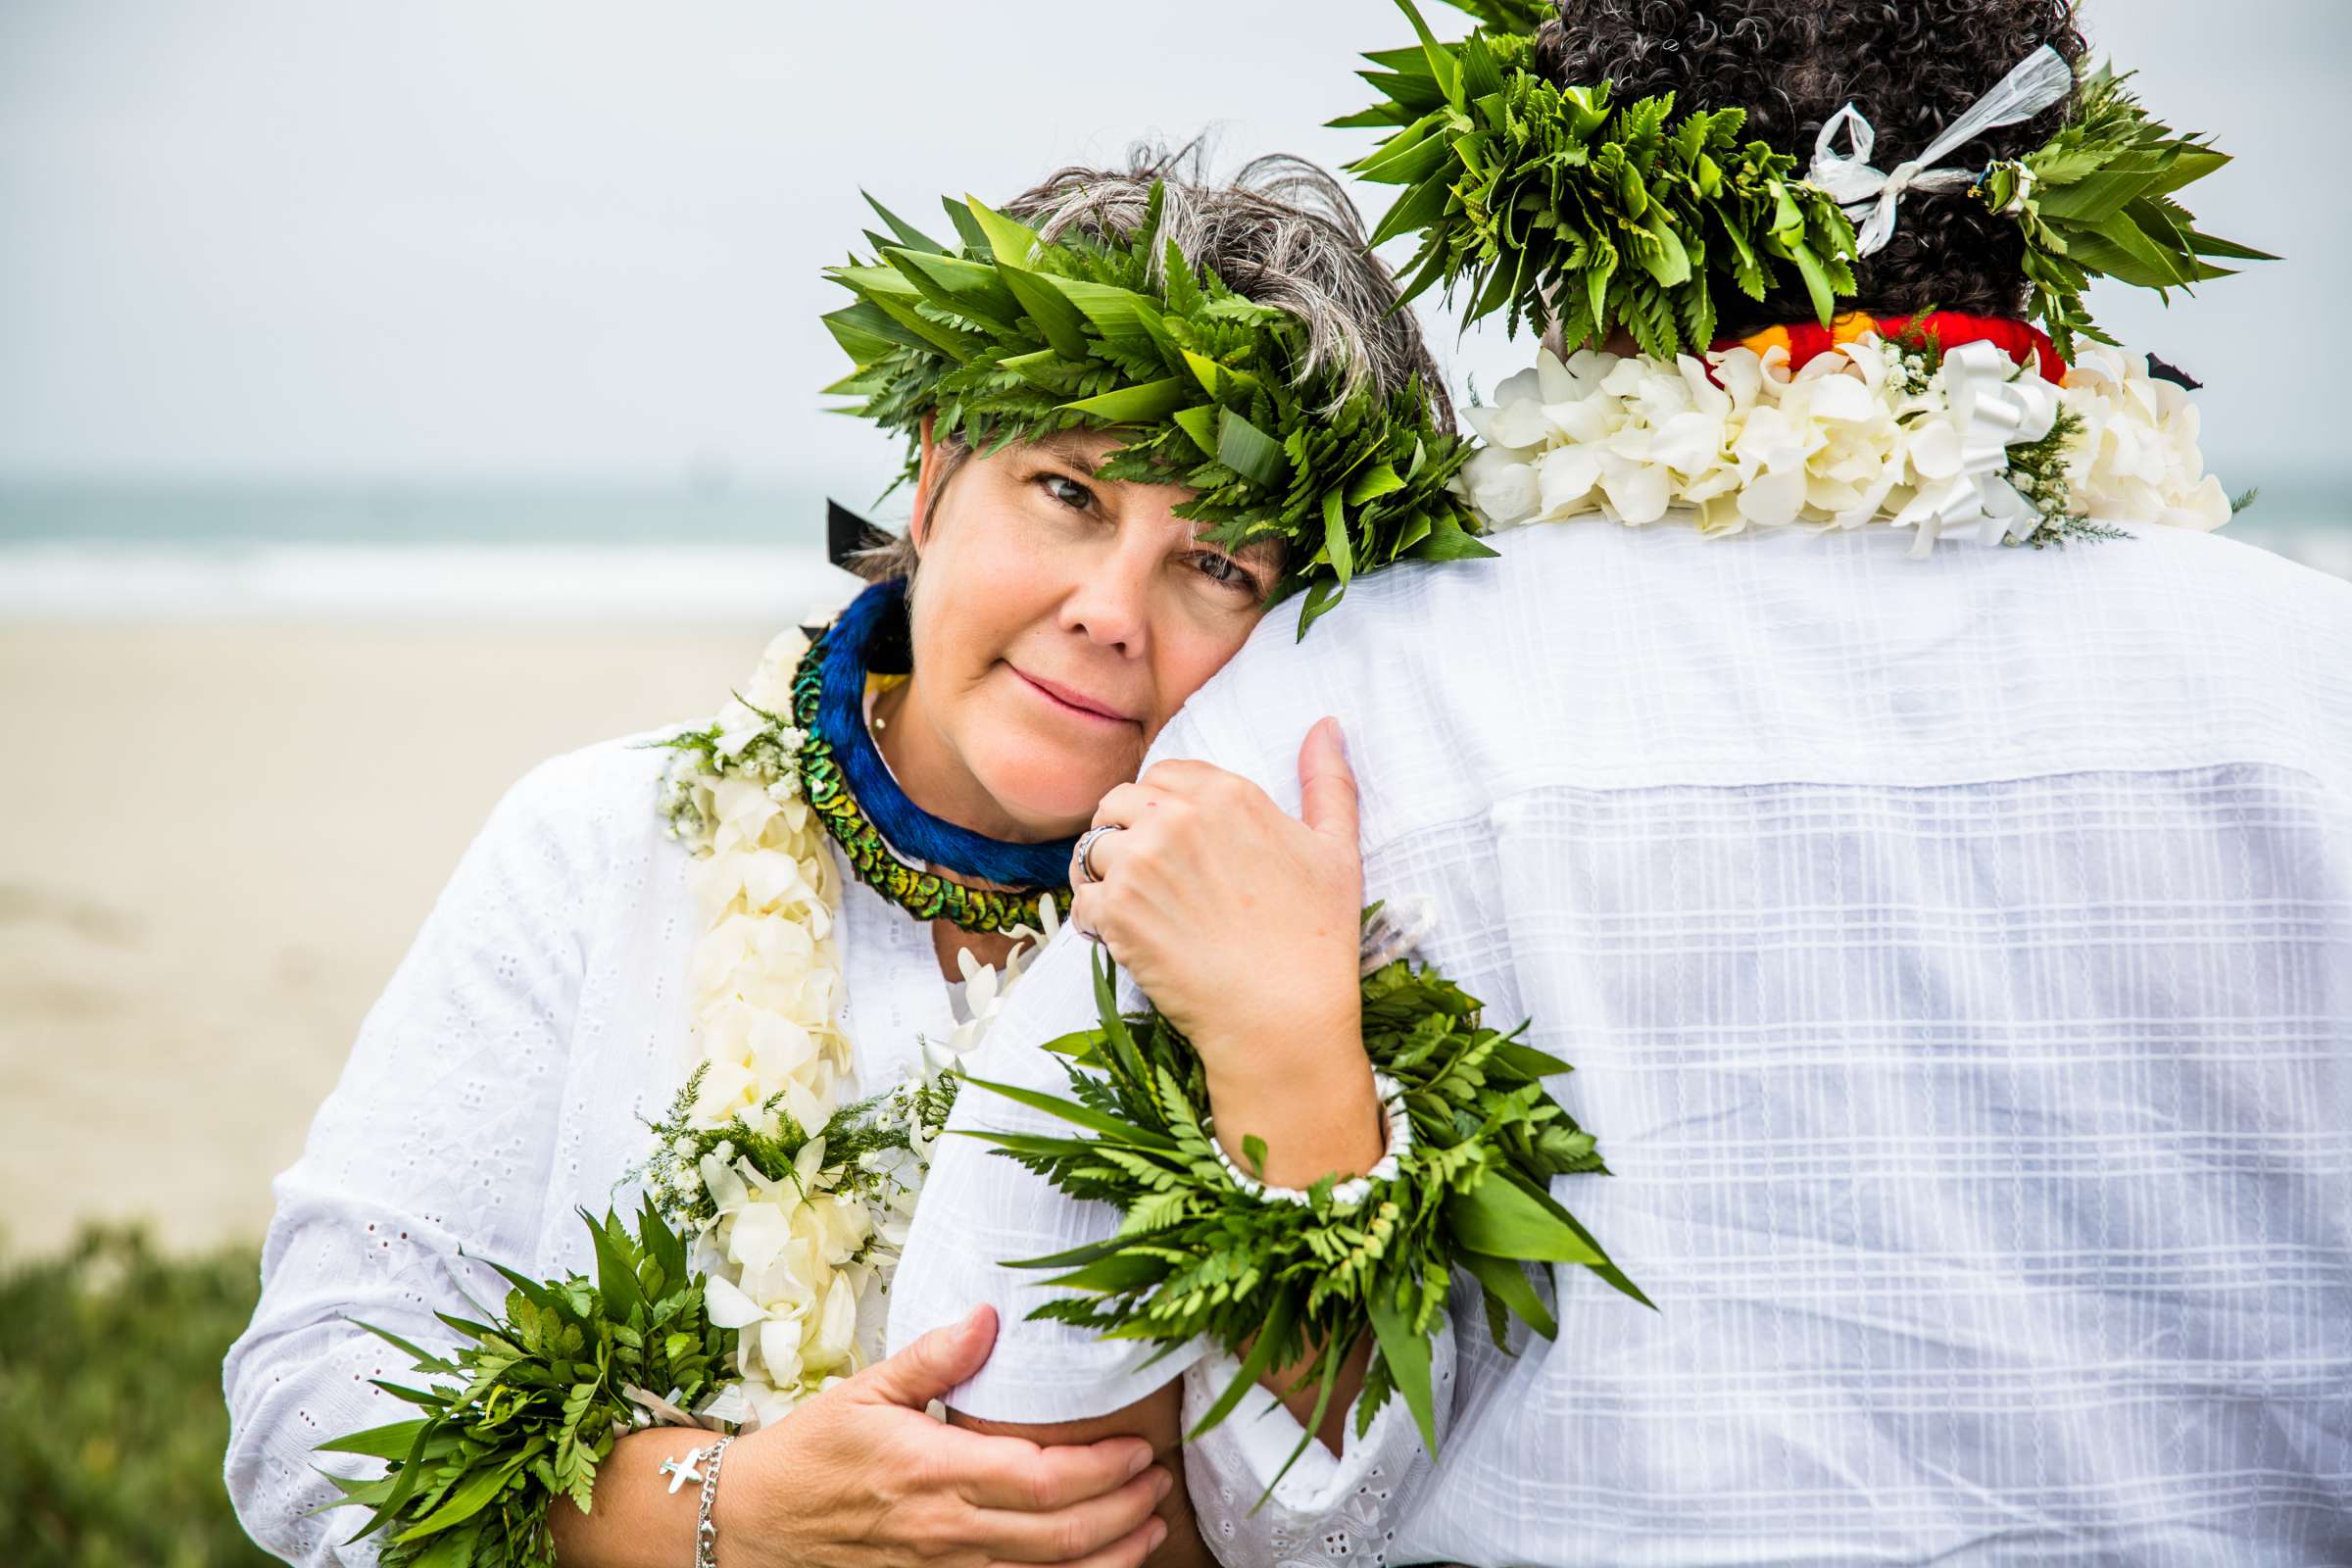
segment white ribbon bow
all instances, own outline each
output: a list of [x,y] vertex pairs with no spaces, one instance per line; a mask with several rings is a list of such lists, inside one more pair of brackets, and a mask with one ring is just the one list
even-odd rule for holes
[[1976,542],[1988,546],[2029,536],[2042,520],[2034,505],[2009,482],[2009,447],[2042,440],[2055,425],[2062,406],[2058,388],[2034,375],[2025,375],[2002,350],[1981,340],[1947,352],[1942,362],[1948,398],[1960,435],[1960,468],[1952,477],[1923,490],[1890,522],[1891,527],[1916,526],[1915,557],[1928,555],[1943,532],[1975,529]]
[[[1991,129],[2027,121],[2067,96],[2076,82],[2073,68],[2050,46],[2044,45],[2019,65],[1976,105],[1937,136],[1918,157],[1886,173],[1868,164],[1875,146],[1875,127],[1850,102],[1821,128],[1808,181],[1827,193],[1858,223],[1857,257],[1867,257],[1884,248],[1893,234],[1901,196],[1908,190],[1935,192],[1968,188],[1978,181],[1982,172],[1936,168],[1936,162]],[[1841,129],[1850,135],[1851,156],[1838,155],[1834,146]]]

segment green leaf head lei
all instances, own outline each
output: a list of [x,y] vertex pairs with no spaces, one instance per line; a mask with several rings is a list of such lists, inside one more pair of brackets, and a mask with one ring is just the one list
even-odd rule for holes
[[2179,134],[2153,118],[2125,87],[2129,77],[2102,67],[2082,76],[2070,122],[2046,144],[2021,159],[1993,164],[1971,194],[1996,212],[2015,217],[2025,237],[2024,270],[2032,290],[2031,310],[2069,357],[2075,333],[2111,345],[2116,342],[2092,322],[2082,298],[2093,278],[2102,277],[2166,293],[2233,272],[2212,260],[2275,261],[2273,255],[2201,232],[2174,194],[2231,162],[2202,137]]
[[[1384,98],[1335,125],[1386,128],[1386,140],[1349,169],[1365,180],[1403,186],[1373,241],[1418,232],[1421,246],[1404,273],[1408,299],[1437,283],[1465,297],[1468,319],[1503,310],[1513,330],[1523,318],[1577,345],[1624,328],[1647,355],[1705,351],[1728,314],[1793,280],[1802,286],[1825,327],[1855,290],[1856,234],[1847,210],[1802,174],[1796,157],[1741,135],[1747,116],[1737,106],[1677,115],[1672,93],[1618,102],[1609,82],[1560,86],[1532,70],[1535,30],[1553,8],[1537,0],[1470,0],[1461,6],[1483,24],[1461,43],[1440,44],[1411,0],[1397,0],[1419,36],[1416,46],[1370,53],[1363,76]],[[2269,260],[2266,254],[2198,232],[2175,193],[2229,162],[2201,138],[2178,134],[2149,116],[2108,71],[2082,76],[2067,124],[2040,150],[1985,169],[1964,194],[2020,224],[2032,312],[2070,358],[2076,333],[2111,343],[2091,322],[2082,296],[2095,276],[2164,291],[2228,274],[2213,259]]]
[[1446,560],[1492,555],[1475,537],[1483,526],[1450,486],[1471,448],[1453,431],[1438,428],[1419,381],[1387,394],[1348,387],[1343,373],[1326,369],[1305,377],[1307,327],[1288,313],[1244,297],[1158,235],[1164,185],[1154,185],[1144,219],[1125,239],[1067,232],[1052,239],[974,199],[945,202],[956,243],[938,242],[873,202],[887,232],[866,232],[875,257],[828,270],[857,299],[824,320],[857,368],[827,390],[856,400],[847,410],[908,438],[907,478],[919,467],[922,422],[982,452],[1078,427],[1117,432],[1122,442],[1098,468],[1103,479],[1187,485],[1197,493],[1173,511],[1203,525],[1202,538],[1229,551],[1273,537],[1285,547],[1274,598],[1304,592],[1298,633],[1337,602],[1354,576],[1405,559]]

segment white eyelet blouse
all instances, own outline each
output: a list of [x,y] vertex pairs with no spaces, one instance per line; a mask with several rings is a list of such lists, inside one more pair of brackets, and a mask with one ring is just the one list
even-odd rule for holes
[[[338,1084],[317,1115],[301,1159],[276,1180],[258,1311],[223,1366],[232,1426],[224,1478],[240,1518],[257,1542],[295,1564],[373,1564],[375,1542],[344,1543],[365,1517],[354,1510],[306,1516],[334,1493],[319,1471],[371,1474],[373,1460],[313,1452],[318,1442],[404,1417],[409,1407],[368,1381],[409,1376],[407,1358],[353,1324],[365,1320],[438,1351],[453,1343],[433,1312],[474,1315],[506,1295],[491,1259],[539,1277],[590,1268],[579,1208],[635,1207],[637,1190],[623,1175],[647,1152],[644,1120],[664,1110],[690,1062],[685,975],[698,929],[685,879],[688,852],[664,837],[655,803],[664,753],[617,740],[545,762],[509,791],[467,853],[364,1026]],[[956,1021],[928,929],[852,878],[842,864],[846,1018],[861,1086],[878,1088],[916,1070],[922,1038],[946,1038]],[[1206,1533],[1230,1538],[1272,1475],[1248,1468],[1259,1450],[1220,1445],[1196,1464],[1194,1496]],[[1351,1476],[1397,1460],[1361,1444],[1354,1468],[1322,1471],[1334,1508],[1356,1495]],[[1263,1425],[1286,1452],[1299,1429],[1279,1407]],[[1311,1535],[1320,1516],[1284,1512],[1285,1528]]]

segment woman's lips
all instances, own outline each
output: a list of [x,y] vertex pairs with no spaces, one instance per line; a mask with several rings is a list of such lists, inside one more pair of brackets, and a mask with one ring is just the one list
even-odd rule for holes
[[1131,718],[1108,709],[1080,693],[1052,681],[1037,677],[1008,664],[1015,674],[1048,701],[1057,708],[1088,719],[1106,724],[1125,724],[1135,722]]

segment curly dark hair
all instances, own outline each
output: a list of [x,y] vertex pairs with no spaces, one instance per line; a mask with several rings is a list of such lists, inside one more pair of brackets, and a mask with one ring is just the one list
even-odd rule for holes
[[[1679,110],[1744,107],[1749,134],[1809,164],[1820,128],[1849,101],[1878,129],[1873,164],[1886,170],[1918,154],[2032,52],[2047,43],[2074,64],[2087,49],[2071,0],[1558,0],[1557,17],[1543,24],[1535,48],[1535,70],[1561,86],[1612,80],[1618,102],[1672,91]],[[1906,194],[1892,242],[1855,268],[1859,308],[1886,317],[1936,308],[1987,316],[2019,317],[2026,307],[2022,239],[2014,223],[1960,194]],[[1945,161],[1963,167],[2022,156],[2058,131],[2070,106],[2060,104],[2029,122],[1992,131]],[[1760,321],[1794,320],[1813,315],[1803,292],[1775,293],[1756,312]]]

